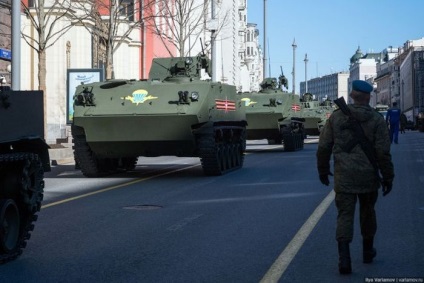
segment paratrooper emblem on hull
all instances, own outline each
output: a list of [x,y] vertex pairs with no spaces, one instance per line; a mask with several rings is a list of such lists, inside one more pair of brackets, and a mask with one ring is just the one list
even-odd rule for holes
[[148,95],[148,91],[146,90],[141,89],[134,91],[132,94],[125,97],[121,97],[121,99],[130,101],[134,104],[138,105],[141,103],[143,103],[148,100],[156,99],[159,97],[155,97],[151,95]]
[[254,101],[253,101],[249,98],[242,98],[241,101],[244,101],[245,106],[247,107],[251,105],[258,103]]

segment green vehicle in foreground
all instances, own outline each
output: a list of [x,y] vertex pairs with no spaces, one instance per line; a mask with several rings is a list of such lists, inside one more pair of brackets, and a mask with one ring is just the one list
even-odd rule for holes
[[1,76],[0,78],[0,119],[1,123],[0,130],[0,265],[15,259],[23,252],[34,228],[34,224],[37,219],[43,198],[44,186],[44,172],[51,171],[48,147],[44,139],[44,122],[43,91],[13,91],[9,88],[1,85]]
[[203,170],[206,175],[220,175],[243,166],[245,148],[246,122],[245,112],[237,96],[235,86],[203,80],[201,76],[209,74],[210,62],[205,55],[194,57],[155,58],[153,61],[148,80],[113,80],[77,86],[74,98],[74,112],[72,128],[75,160],[86,177],[95,177],[113,173],[120,169],[133,170],[139,156],[153,157],[160,156],[200,157]]
[[241,96],[245,106],[248,126],[247,127],[247,140],[267,139],[270,144],[274,143],[279,144],[283,143],[285,151],[294,151],[303,149],[304,141],[303,120],[293,115],[288,114],[293,107],[299,107],[299,96],[287,93],[282,90],[282,86],[288,82],[282,74],[277,82],[277,78],[267,78],[260,84],[261,90],[258,92],[242,93]]

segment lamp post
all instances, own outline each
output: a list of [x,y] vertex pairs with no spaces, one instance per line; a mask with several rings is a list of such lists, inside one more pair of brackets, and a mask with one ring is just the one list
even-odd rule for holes
[[[216,33],[216,29],[214,28],[211,32],[211,55],[212,61],[212,81],[215,82],[217,81],[217,60],[216,56],[217,52],[216,43],[216,38],[217,34]],[[215,0],[212,0],[211,3],[211,13],[212,21],[214,21],[214,23],[216,19]]]
[[404,82],[402,79],[401,86],[402,90],[401,97],[402,106],[401,110],[403,113],[404,109]]
[[309,61],[307,57],[307,53],[306,52],[304,61],[305,63],[305,93],[309,92],[308,91],[308,87],[307,72],[307,65],[308,61]]
[[12,90],[21,90],[20,80],[21,68],[20,70],[21,60],[21,55],[20,35],[21,37],[20,30],[21,25],[20,20],[20,1],[13,1],[12,4],[12,60],[12,64],[11,68],[12,74]]
[[295,78],[295,50],[297,47],[296,43],[295,42],[295,38],[292,45],[293,49],[293,69],[292,73],[293,77],[293,83],[292,81],[293,87],[292,86],[293,91],[293,96],[295,93],[295,87],[296,83]]
[[266,78],[267,76],[266,70],[267,64],[267,44],[266,21],[266,16],[267,18],[266,12],[267,12],[266,8],[267,4],[266,5],[266,0],[264,0],[263,13],[264,13],[263,22],[264,29],[263,44],[264,48],[263,49],[263,77]]

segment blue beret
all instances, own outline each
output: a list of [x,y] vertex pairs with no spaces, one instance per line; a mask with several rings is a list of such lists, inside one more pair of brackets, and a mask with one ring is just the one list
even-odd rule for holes
[[367,82],[362,80],[354,80],[352,83],[352,88],[353,90],[365,93],[371,93],[373,89],[373,86]]

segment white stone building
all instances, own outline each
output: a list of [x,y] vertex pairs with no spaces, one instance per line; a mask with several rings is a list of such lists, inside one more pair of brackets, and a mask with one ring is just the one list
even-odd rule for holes
[[259,86],[263,79],[263,56],[261,48],[259,42],[259,31],[256,27],[257,25],[252,23],[248,23],[246,32],[245,37],[245,46],[244,50],[240,48],[239,55],[242,69],[241,80],[242,92],[256,92],[260,90],[260,86]]
[[[210,51],[210,29],[215,25],[222,28],[217,32],[216,47],[216,80],[237,86],[237,91],[254,91],[259,89],[259,83],[262,79],[262,55],[258,41],[258,32],[254,25],[247,25],[247,0],[236,0],[230,1],[216,0],[216,21],[210,21],[210,9],[202,25],[202,39],[205,49]],[[57,139],[69,137],[68,113],[73,93],[67,89],[67,75],[68,69],[82,69],[105,68],[104,63],[99,61],[98,65],[93,64],[93,57],[96,51],[100,48],[85,27],[76,25],[71,28],[50,47],[46,51],[46,109],[46,139],[49,144],[55,143]],[[142,34],[139,29],[134,29],[125,39],[113,55],[114,69],[114,78],[137,79],[141,78],[140,64],[141,60],[140,47],[143,41]],[[21,90],[29,90],[38,89],[38,61],[37,52],[33,49],[22,39],[21,44]],[[21,14],[21,28],[24,33],[35,39],[36,35],[35,28],[27,15]],[[199,38],[193,38],[190,43],[195,47],[190,52],[192,56],[201,52],[201,46]],[[64,16],[56,25],[54,31],[56,31],[70,23],[70,18]],[[120,36],[127,30],[124,21],[120,26]],[[45,7],[47,7],[55,1],[48,0]],[[205,3],[204,0],[195,0],[200,4]],[[103,16],[103,20],[107,22],[108,18]],[[122,38],[117,35],[116,40]]]
[[[348,99],[348,88],[349,72],[340,72],[308,80],[307,85],[308,89],[307,92],[311,93],[315,96],[317,100],[322,101],[326,99],[334,100],[340,97],[344,97],[346,102]],[[300,82],[300,93],[304,94],[306,91],[306,86],[305,82]]]
[[375,104],[391,105],[391,102],[396,100],[396,97],[398,97],[398,93],[396,85],[398,84],[398,75],[397,68],[393,59],[397,56],[398,52],[398,48],[390,46],[382,51],[382,60],[376,64],[376,76],[374,80],[376,87],[374,91],[375,95]]
[[[227,1],[219,0],[215,2],[216,17],[214,22],[210,19],[211,15],[210,6],[207,12],[208,22],[205,26],[205,29],[218,28],[216,40],[216,58],[214,58],[216,66],[215,75],[217,81],[235,85],[238,91],[242,92],[259,90],[259,84],[262,80],[262,54],[259,44],[259,34],[255,24],[247,24],[247,0],[239,0]],[[193,35],[190,41],[192,46],[191,55],[201,52],[201,47],[200,42],[196,43],[199,39]],[[204,41],[210,55],[211,45],[211,33],[207,30],[203,31]],[[197,0],[199,5],[205,1]]]
[[[85,27],[76,25],[72,27],[65,33],[50,47],[46,49],[46,89],[45,93],[46,101],[45,105],[46,123],[45,135],[47,143],[56,143],[57,138],[64,138],[68,136],[67,130],[67,114],[69,102],[73,95],[72,91],[67,91],[67,69],[93,69],[92,56],[93,49],[98,48],[95,44],[91,35]],[[114,54],[114,69],[116,78],[138,79],[140,77],[139,70],[139,59],[140,31],[135,29],[120,46]],[[38,89],[39,84],[38,79],[38,61],[37,52],[32,48],[22,39],[21,44],[21,90],[31,90]],[[35,28],[27,15],[21,14],[21,31],[35,40],[37,38]],[[53,32],[56,32],[70,23],[70,18],[64,17],[56,22]],[[122,23],[120,27],[121,33],[126,30],[125,23]],[[46,10],[50,8],[48,0],[46,1]],[[31,11],[35,14],[35,9]]]
[[[349,75],[348,92],[349,94],[351,91],[351,82],[355,80],[363,80],[367,81],[374,86],[374,79],[377,75],[377,66],[376,68],[377,63],[381,61],[382,53],[366,53],[364,56],[359,46],[356,52],[351,58],[350,61]],[[374,106],[376,102],[376,96],[373,92],[370,104],[372,106]]]
[[406,115],[408,119],[414,121],[416,116],[420,111],[424,111],[424,38],[414,40],[409,40],[404,43],[403,47],[400,48],[398,56],[395,60],[395,64],[398,66],[399,78],[399,96],[397,100],[401,109]]

